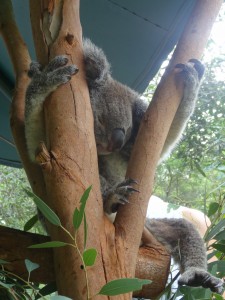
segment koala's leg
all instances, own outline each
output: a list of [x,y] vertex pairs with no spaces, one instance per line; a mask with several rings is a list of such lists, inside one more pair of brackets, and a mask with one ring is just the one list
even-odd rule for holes
[[202,286],[206,288],[210,288],[213,292],[222,293],[224,281],[213,276],[207,272],[207,267],[206,250],[202,239],[198,232],[191,223],[183,219],[147,219],[145,226],[155,237],[158,241],[162,243],[175,260],[175,262],[179,264],[181,275],[178,282],[181,285],[198,286]]
[[89,88],[90,89],[95,88],[95,89],[102,86],[110,75],[110,65],[102,49],[101,49],[95,45],[88,39],[84,39],[83,42],[84,61],[85,65],[86,75]]
[[179,141],[188,121],[194,110],[201,81],[202,77],[204,73],[204,67],[201,62],[195,59],[191,59],[187,64],[179,64],[174,67],[180,71],[176,75],[178,81],[182,80],[184,83],[184,88],[183,97],[177,111],[173,121],[170,128],[165,144],[163,148],[161,156],[161,161],[168,156],[175,146]]
[[59,86],[66,83],[70,80],[72,75],[76,74],[79,71],[75,65],[66,66],[68,60],[66,56],[57,56],[42,70],[40,65],[36,62],[32,62],[28,74],[31,78],[31,81],[27,89],[25,103],[25,130],[27,146],[29,155],[32,161],[35,161],[35,152],[40,141],[44,141],[44,128],[43,107],[43,103],[47,96],[52,92]]

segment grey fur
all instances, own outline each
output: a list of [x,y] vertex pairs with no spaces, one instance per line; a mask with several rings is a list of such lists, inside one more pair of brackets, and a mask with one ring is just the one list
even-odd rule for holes
[[[86,73],[94,119],[94,127],[96,143],[98,153],[100,180],[105,212],[109,214],[116,212],[119,205],[128,203],[128,197],[130,193],[137,191],[134,186],[135,181],[131,179],[124,179],[130,155],[139,127],[142,118],[147,108],[148,104],[140,98],[140,95],[128,87],[111,78],[110,65],[103,51],[86,38],[84,44],[84,61],[86,69]],[[165,219],[157,220],[150,220],[146,219],[146,226],[156,237],[160,242],[164,244],[180,266],[181,273],[180,284],[199,285],[210,288],[214,291],[221,292],[223,282],[207,272],[206,261],[206,254],[203,241],[193,226],[188,222],[182,219],[176,220]],[[25,119],[27,145],[29,154],[33,161],[35,157],[35,151],[40,141],[45,139],[43,120],[43,103],[46,97],[60,85],[69,81],[71,76],[77,72],[76,66],[66,66],[67,60],[64,56],[56,57],[42,72],[39,64],[32,63],[30,73],[32,80],[28,88],[26,98]],[[205,68],[196,59],[191,62],[177,66],[180,70],[179,76],[185,81],[184,95],[173,122],[162,153],[162,159],[169,154],[178,142],[194,108],[199,86]]]

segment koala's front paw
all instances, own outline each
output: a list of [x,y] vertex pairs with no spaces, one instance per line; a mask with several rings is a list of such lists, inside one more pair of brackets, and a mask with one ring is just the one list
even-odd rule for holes
[[117,211],[120,204],[124,205],[127,203],[129,203],[128,199],[127,199],[130,194],[134,192],[138,192],[138,190],[132,187],[132,184],[137,184],[136,180],[130,179],[126,179],[121,183],[115,186],[110,189],[103,195],[104,203],[104,211],[109,214],[113,213]]
[[224,281],[219,278],[212,276],[211,274],[204,270],[192,267],[181,275],[178,281],[179,286],[180,285],[195,286],[193,287],[200,286],[201,286],[205,288],[210,288],[211,291],[214,292],[221,294],[223,292],[224,286]]
[[30,66],[30,70],[28,71],[28,75],[32,78],[31,82],[28,88],[27,94],[28,98],[32,97],[36,94],[40,94],[46,97],[59,86],[66,83],[70,80],[72,76],[78,72],[78,68],[74,65],[70,65],[66,66],[68,62],[68,58],[63,55],[54,58],[43,70],[40,64],[36,62],[32,62]]

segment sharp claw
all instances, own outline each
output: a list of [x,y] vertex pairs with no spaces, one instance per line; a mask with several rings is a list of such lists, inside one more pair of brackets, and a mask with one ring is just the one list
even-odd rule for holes
[[117,186],[119,187],[128,186],[132,184],[137,184],[139,183],[135,180],[130,178],[126,178],[128,179],[124,179],[126,180],[124,181]]
[[120,204],[124,205],[128,203],[130,202],[125,198],[121,199],[123,198],[120,198],[119,201]]
[[129,193],[130,192],[138,192],[139,194],[139,190],[136,189],[132,187],[128,186]]
[[126,179],[128,180],[129,184],[139,184],[137,183],[139,182],[134,179],[130,178]]

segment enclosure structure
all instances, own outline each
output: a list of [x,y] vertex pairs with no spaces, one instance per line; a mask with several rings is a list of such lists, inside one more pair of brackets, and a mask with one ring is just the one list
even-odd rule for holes
[[[166,137],[182,95],[183,86],[175,85],[173,68],[176,64],[185,62],[192,58],[200,58],[207,40],[213,22],[217,14],[222,1],[197,1],[189,20],[180,39],[169,66],[156,91],[152,102],[143,120],[127,172],[128,177],[138,179],[140,193],[131,197],[130,202],[138,205],[131,205],[119,210],[114,225],[104,218],[98,177],[97,156],[93,131],[93,121],[82,61],[82,33],[79,14],[79,1],[48,1],[30,2],[31,20],[37,58],[42,64],[46,64],[51,58],[63,53],[67,54],[71,62],[79,67],[79,74],[74,76],[70,84],[61,87],[46,100],[44,108],[45,117],[46,141],[39,149],[39,164],[30,163],[27,153],[24,132],[24,101],[26,89],[28,82],[27,71],[29,67],[30,57],[16,26],[9,1],[2,1],[0,7],[1,32],[7,46],[16,74],[16,86],[12,104],[11,126],[15,142],[31,185],[34,192],[50,206],[58,215],[64,227],[73,235],[74,229],[72,222],[74,208],[79,206],[79,200],[85,189],[92,184],[93,188],[86,207],[86,220],[90,224],[87,243],[87,248],[95,248],[98,253],[96,263],[88,271],[89,295],[94,295],[107,282],[115,278],[134,277],[140,240],[142,235],[147,203],[152,189],[155,170]],[[75,299],[84,299],[87,295],[87,285],[84,272],[77,254],[74,250],[68,247],[53,249],[54,270],[59,293]],[[161,260],[164,267],[165,277],[160,283],[156,278],[161,276],[161,270],[154,279],[158,284],[148,297],[160,291],[162,281],[165,281],[168,268],[168,257],[158,243],[151,259],[155,259],[157,263]],[[70,243],[60,228],[49,225],[50,238]],[[83,246],[84,233],[79,231],[77,235],[77,243],[81,250]],[[126,299],[130,298],[131,294],[125,294],[117,297]],[[144,238],[152,242],[153,238],[145,235]],[[144,270],[140,269],[140,277]]]

